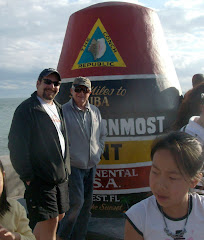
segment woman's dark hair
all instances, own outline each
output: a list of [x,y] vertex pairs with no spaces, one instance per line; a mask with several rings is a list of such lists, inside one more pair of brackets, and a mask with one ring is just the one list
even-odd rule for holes
[[8,201],[7,202],[7,197],[6,186],[4,174],[4,169],[1,159],[0,162],[0,170],[3,176],[3,188],[2,195],[0,197],[0,217],[3,217],[4,216],[6,212],[10,210],[10,205]]
[[173,130],[178,130],[180,129],[188,123],[189,119],[193,116],[199,116],[201,111],[201,104],[203,104],[203,99],[201,98],[201,94],[204,93],[204,83],[202,83],[197,86],[189,91],[187,93],[184,97],[184,98],[179,108],[176,120],[174,124],[173,125]]
[[153,157],[156,151],[163,149],[170,151],[181,174],[186,176],[190,179],[192,179],[198,176],[198,174],[202,171],[204,162],[203,155],[202,147],[199,141],[194,137],[184,132],[171,132],[159,138],[154,141],[152,146],[151,153],[151,159],[153,159]]

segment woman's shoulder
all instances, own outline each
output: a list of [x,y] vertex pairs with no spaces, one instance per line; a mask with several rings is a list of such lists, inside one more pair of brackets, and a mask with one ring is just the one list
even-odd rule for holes
[[203,206],[204,208],[204,195],[201,195],[195,192],[193,193],[191,193],[191,194],[193,201],[194,204],[199,204]]
[[10,205],[10,210],[11,212],[18,211],[18,212],[21,211],[25,211],[25,208],[20,204],[22,203],[19,203],[16,199],[8,198],[7,199],[7,200]]
[[127,210],[126,214],[127,216],[133,214],[138,213],[145,214],[145,212],[149,212],[149,210],[156,207],[156,200],[154,195],[152,196],[151,196],[135,204],[129,209]]
[[147,227],[149,227],[149,223],[154,219],[155,215],[155,214],[158,210],[158,209],[155,197],[153,196],[151,196],[135,204],[125,213],[125,217],[133,226],[140,234],[145,232]]
[[7,202],[8,201],[10,205],[14,206],[18,206],[20,203],[15,199],[11,198],[7,198]]
[[191,213],[193,217],[194,216],[196,217],[194,218],[201,219],[203,223],[204,221],[204,195],[200,195],[197,193],[193,193],[192,195],[191,193],[192,199],[192,209]]

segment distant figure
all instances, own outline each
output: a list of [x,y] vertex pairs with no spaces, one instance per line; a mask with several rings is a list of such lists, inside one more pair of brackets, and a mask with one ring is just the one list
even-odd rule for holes
[[179,130],[188,123],[190,118],[193,116],[200,116],[202,103],[201,94],[204,93],[204,83],[201,83],[190,91],[188,95],[184,98],[179,108],[178,112],[177,117],[174,124],[173,125],[173,130]]
[[200,83],[204,82],[204,75],[202,74],[195,74],[192,78],[192,84],[193,88],[200,84]]
[[87,232],[88,224],[91,213],[94,177],[95,178],[96,167],[104,150],[104,142],[106,134],[102,121],[99,109],[95,106],[89,103],[88,99],[91,93],[91,83],[89,79],[84,77],[76,77],[72,85],[71,92],[72,97],[69,102],[63,105],[63,112],[68,130],[71,165],[71,174],[69,180],[69,186],[70,208],[60,223],[57,234],[59,239],[68,240],[66,239],[77,240],[85,240]]
[[192,86],[194,87],[186,92],[184,96],[184,99],[189,95],[192,90],[194,88],[198,86],[199,84],[204,82],[204,75],[202,74],[195,74],[194,76],[193,74],[192,81]]
[[127,219],[125,226],[125,240],[149,240],[172,239],[177,239],[196,240],[203,239],[204,233],[204,196],[199,195],[196,193],[189,193],[190,188],[195,187],[202,177],[203,161],[203,153],[201,144],[197,139],[184,132],[173,132],[156,140],[153,145],[151,151],[152,166],[150,172],[150,185],[153,195],[132,206],[125,214]]
[[33,235],[32,231],[29,226],[29,221],[24,207],[17,201],[16,200],[7,198],[6,188],[5,177],[5,173],[1,160],[0,161],[0,239],[3,240],[35,240],[35,236]]
[[64,216],[69,207],[68,194],[68,176],[70,172],[70,166],[69,149],[67,145],[67,134],[61,106],[54,99],[59,91],[61,80],[60,74],[53,68],[43,69],[39,76],[36,85],[37,91],[32,94],[30,98],[26,100],[18,106],[14,114],[10,130],[8,147],[10,151],[10,158],[14,168],[24,183],[26,188],[25,193],[25,197],[29,214],[29,218],[37,240],[55,240],[58,223]]

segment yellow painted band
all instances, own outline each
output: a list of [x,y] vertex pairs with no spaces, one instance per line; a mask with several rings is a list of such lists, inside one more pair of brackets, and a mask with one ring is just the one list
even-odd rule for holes
[[111,164],[125,164],[132,163],[147,162],[151,161],[150,156],[151,147],[153,140],[149,140],[145,141],[140,141],[114,142],[106,142],[105,145],[105,150],[103,155],[99,164],[106,164],[104,165]]

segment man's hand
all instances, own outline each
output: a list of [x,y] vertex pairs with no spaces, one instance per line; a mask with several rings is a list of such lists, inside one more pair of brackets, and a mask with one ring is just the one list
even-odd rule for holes
[[9,231],[1,225],[0,226],[0,240],[20,240],[21,238],[20,234],[16,233],[13,233]]

